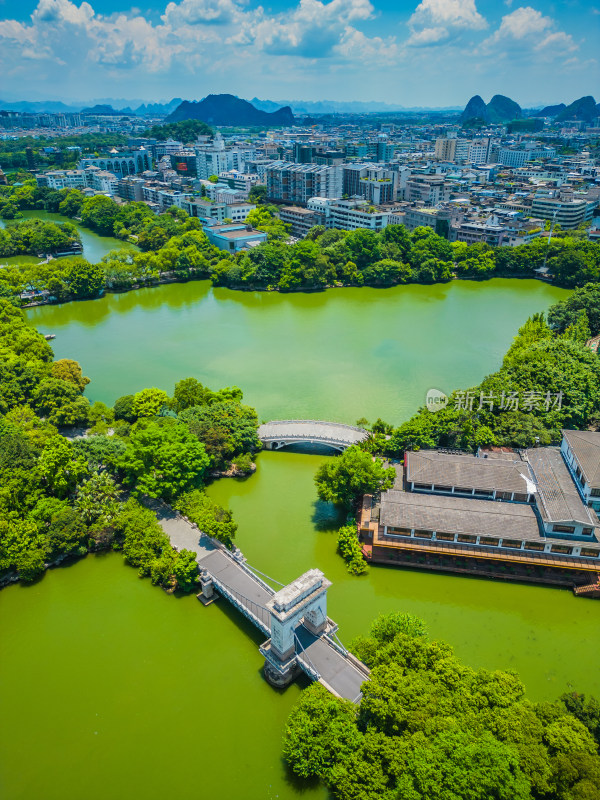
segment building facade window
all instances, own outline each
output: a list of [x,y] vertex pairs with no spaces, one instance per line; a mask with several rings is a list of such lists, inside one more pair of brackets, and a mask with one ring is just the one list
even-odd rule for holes
[[572,534],[575,533],[575,529],[573,526],[559,525],[553,525],[553,529],[552,527],[553,532],[564,533],[568,533]]

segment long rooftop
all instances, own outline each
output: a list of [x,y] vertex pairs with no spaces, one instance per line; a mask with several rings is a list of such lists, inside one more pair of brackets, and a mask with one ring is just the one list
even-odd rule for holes
[[563,430],[562,432],[571,450],[574,454],[587,482],[591,487],[600,488],[600,432],[569,430]]
[[533,508],[527,504],[505,503],[453,496],[412,493],[394,490],[390,490],[381,495],[380,524],[394,527],[450,533],[463,533],[513,539],[540,539],[539,525]]
[[541,515],[545,522],[555,523],[562,522],[576,522],[586,526],[594,527],[597,523],[595,516],[582,500],[560,452],[559,448],[555,447],[532,448],[527,451],[527,457],[533,472],[538,491],[538,507]]
[[408,482],[443,485],[528,494],[526,479],[531,480],[531,475],[527,464],[516,456],[512,457],[506,453],[503,458],[486,459],[468,455],[450,454],[426,450],[406,453],[406,477]]

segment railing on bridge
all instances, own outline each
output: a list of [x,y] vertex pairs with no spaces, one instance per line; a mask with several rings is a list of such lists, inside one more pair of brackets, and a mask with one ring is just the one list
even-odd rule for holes
[[223,582],[209,573],[212,581],[215,587],[225,597],[245,616],[251,621],[266,635],[270,635],[270,612],[264,607],[251,600],[238,591],[233,589]]

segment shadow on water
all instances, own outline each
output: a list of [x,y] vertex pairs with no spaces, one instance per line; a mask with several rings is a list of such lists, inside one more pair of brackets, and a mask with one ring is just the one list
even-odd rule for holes
[[41,320],[46,324],[62,325],[66,322],[80,324],[86,327],[93,327],[113,315],[126,314],[138,309],[146,311],[155,311],[163,307],[179,310],[196,305],[210,294],[212,288],[210,281],[204,279],[199,281],[179,282],[143,287],[123,292],[109,292],[98,298],[39,306],[27,309],[28,316],[32,324],[36,325]]
[[[309,792],[314,792],[322,785],[320,781],[317,777],[309,778],[302,778],[294,774],[287,762],[282,757],[281,762],[283,766],[284,776],[286,783],[299,795]],[[327,798],[333,798],[332,794],[328,791]]]
[[312,505],[313,510],[311,517],[311,521],[315,529],[320,532],[333,533],[344,524],[345,516],[344,510],[332,503],[319,500],[315,500]]

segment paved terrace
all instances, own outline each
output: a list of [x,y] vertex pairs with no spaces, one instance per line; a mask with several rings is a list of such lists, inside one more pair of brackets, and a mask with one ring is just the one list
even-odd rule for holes
[[[276,593],[245,561],[239,549],[234,555],[222,545],[204,534],[197,527],[165,505],[152,501],[149,505],[155,513],[160,524],[175,548],[191,550],[197,554],[200,569],[208,571],[217,590],[266,635],[270,636],[270,613],[265,606]],[[297,654],[298,664],[310,678],[315,679],[315,673],[322,684],[335,695],[355,702],[359,700],[361,692],[361,684],[368,679],[368,669],[332,639],[330,635],[316,636],[299,624],[296,634],[300,649]],[[329,629],[332,635],[336,626],[332,622]]]
[[262,424],[258,429],[258,437],[263,443],[267,449],[279,449],[285,446],[296,443],[324,444],[339,450],[343,450],[366,439],[370,435],[365,429],[340,423],[312,420],[277,420]]

